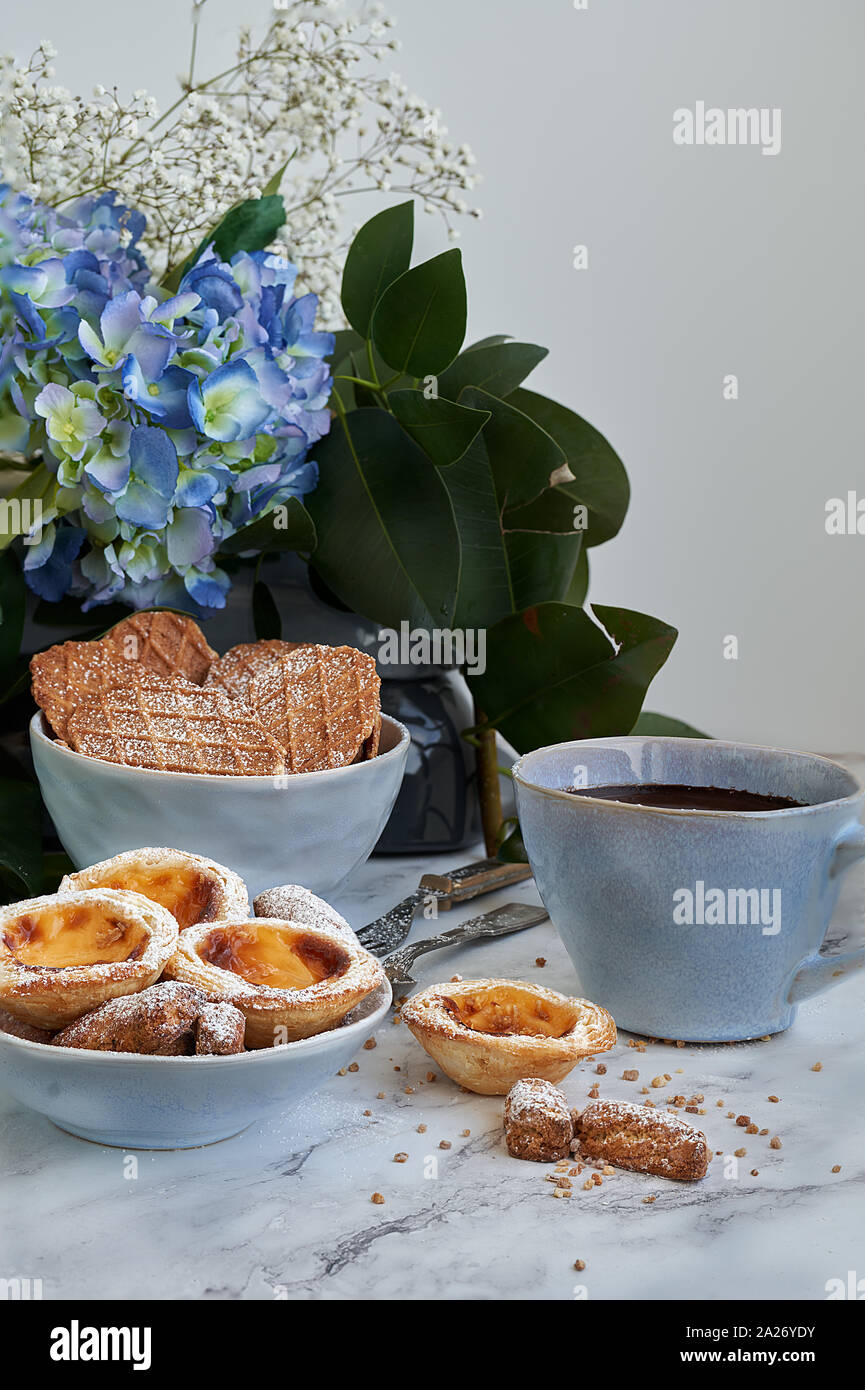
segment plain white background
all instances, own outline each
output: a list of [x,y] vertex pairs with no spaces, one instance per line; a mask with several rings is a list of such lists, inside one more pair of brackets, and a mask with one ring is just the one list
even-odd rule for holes
[[[862,442],[861,118],[857,82],[865,49],[865,7],[857,0],[594,0],[584,12],[567,0],[389,0],[404,45],[391,67],[443,114],[454,140],[472,145],[485,180],[476,194],[485,218],[462,226],[473,338],[500,331],[545,344],[552,352],[530,383],[577,409],[609,436],[627,464],[634,495],[621,536],[593,554],[591,597],[656,614],[681,630],[675,651],[650,692],[647,706],[694,722],[714,735],[830,750],[864,747],[862,609],[865,536],[827,536],[826,499],[865,488]],[[174,0],[82,0],[13,6],[6,0],[2,45],[22,56],[43,36],[58,46],[57,82],[88,93],[95,82],[147,88],[165,103],[187,53],[189,10]],[[701,100],[718,107],[781,107],[784,144],[774,159],[751,147],[681,148],[672,144],[673,111]],[[230,51],[236,25],[267,20],[268,0],[208,0],[200,72]],[[436,221],[421,217],[424,253],[445,249]],[[589,247],[589,270],[574,271],[571,252],[578,242]],[[723,400],[723,377],[739,376],[739,400]],[[726,636],[738,637],[739,660],[723,659]]]

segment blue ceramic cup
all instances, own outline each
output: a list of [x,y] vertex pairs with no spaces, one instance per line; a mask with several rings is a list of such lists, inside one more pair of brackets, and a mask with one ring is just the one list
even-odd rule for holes
[[[798,1002],[844,979],[865,963],[865,949],[820,953],[837,902],[843,870],[865,856],[865,828],[859,823],[865,794],[851,774],[830,760],[803,753],[717,741],[635,736],[561,743],[520,757],[513,770],[522,834],[539,892],[576,968],[583,994],[608,1009],[621,1027],[640,1034],[691,1041],[740,1040],[785,1030],[793,1020]],[[591,798],[590,787],[648,782],[736,789],[791,798],[806,806],[761,812],[665,809]],[[590,790],[586,796],[572,796],[562,789],[576,785]]]

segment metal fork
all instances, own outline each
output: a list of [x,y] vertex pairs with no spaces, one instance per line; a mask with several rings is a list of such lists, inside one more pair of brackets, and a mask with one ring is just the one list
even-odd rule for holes
[[508,903],[446,932],[408,945],[390,955],[384,963],[385,971],[393,986],[410,986],[417,983],[408,971],[418,956],[440,949],[456,946],[475,939],[494,937],[522,931],[547,919],[549,913],[542,907],[534,907],[517,903]]
[[374,955],[384,956],[401,946],[410,932],[415,912],[420,905],[435,901],[439,909],[446,910],[457,904],[496,890],[513,885],[531,877],[531,869],[524,863],[501,863],[493,859],[486,859],[468,864],[444,874],[424,873],[417,889],[388,912],[360,929],[357,934],[363,946]]

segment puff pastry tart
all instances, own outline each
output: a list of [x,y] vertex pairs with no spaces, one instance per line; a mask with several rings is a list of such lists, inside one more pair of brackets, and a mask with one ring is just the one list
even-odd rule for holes
[[258,917],[252,920],[195,925],[180,933],[176,952],[165,969],[166,976],[198,987],[211,999],[230,1002],[246,1016],[246,1047],[262,1048],[318,1034],[337,1026],[351,1009],[383,983],[384,974],[377,960],[345,934],[315,929],[303,924]]
[[98,887],[137,892],[168,909],[182,929],[199,922],[248,917],[250,910],[246,886],[237,874],[216,862],[188,852],[167,848],[145,848],[125,852],[65,877],[60,884],[60,893]]
[[176,947],[178,935],[177,921],[165,908],[136,893],[101,889],[40,897],[0,908],[0,1006],[15,1018],[42,1029],[59,1029],[107,1000],[143,990],[157,980]]
[[479,1094],[507,1094],[516,1081],[529,1076],[555,1083],[564,1078],[582,1058],[610,1049],[616,1042],[616,1026],[605,1009],[583,999],[571,998],[536,984],[503,979],[483,979],[436,985],[417,993],[402,1007],[401,1016],[419,1042],[452,1080]]

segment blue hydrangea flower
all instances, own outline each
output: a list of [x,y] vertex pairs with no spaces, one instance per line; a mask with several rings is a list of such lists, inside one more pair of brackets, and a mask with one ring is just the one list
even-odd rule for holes
[[224,605],[230,581],[218,563],[218,547],[238,530],[291,497],[304,497],[317,483],[317,469],[308,452],[329,428],[333,335],[315,330],[316,297],[293,296],[297,269],[269,252],[239,253],[227,264],[208,247],[184,277],[177,294],[167,295],[155,285],[137,245],[146,225],[140,212],[123,207],[112,192],[86,197],[61,210],[52,209],[0,185],[0,444],[42,456],[54,479],[44,495],[42,539],[25,549],[27,584],[49,602],[75,593],[86,608],[116,599],[137,607],[166,603],[206,613]]

